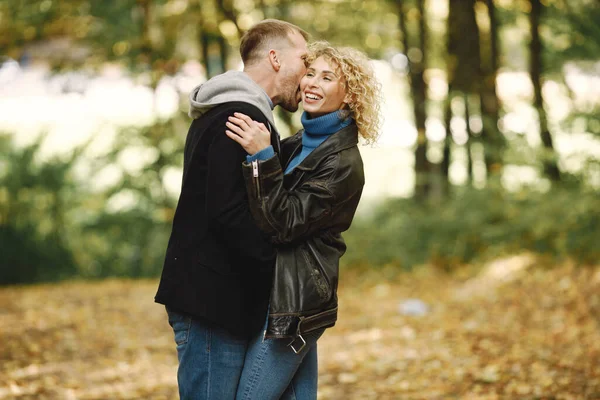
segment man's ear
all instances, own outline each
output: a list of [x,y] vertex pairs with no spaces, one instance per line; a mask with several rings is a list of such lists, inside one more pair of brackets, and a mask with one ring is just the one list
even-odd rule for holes
[[273,69],[277,72],[279,71],[281,67],[280,63],[279,56],[276,50],[272,49],[269,52],[269,60],[271,65]]

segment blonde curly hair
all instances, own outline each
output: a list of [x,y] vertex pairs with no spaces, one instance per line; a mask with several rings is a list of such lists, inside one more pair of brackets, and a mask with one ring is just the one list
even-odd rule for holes
[[347,47],[334,47],[326,41],[320,41],[309,44],[309,54],[306,62],[310,64],[320,57],[324,57],[326,61],[331,62],[336,65],[341,73],[344,88],[350,96],[349,106],[351,115],[356,122],[359,134],[365,140],[367,144],[375,142],[379,136],[381,120],[380,115],[381,86],[376,79],[368,58],[365,54],[353,48]]

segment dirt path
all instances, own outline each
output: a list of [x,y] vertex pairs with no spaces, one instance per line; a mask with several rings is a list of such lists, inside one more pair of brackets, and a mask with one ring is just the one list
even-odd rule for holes
[[[410,274],[362,273],[344,272],[339,294],[341,310],[338,325],[327,331],[319,343],[320,361],[319,399],[600,399],[600,269],[570,268],[541,269],[525,258],[516,257],[493,264],[476,278],[453,277],[425,270]],[[107,281],[98,283],[67,283],[20,288],[0,288],[0,399],[176,399],[176,357],[171,334],[163,309],[152,302],[156,281]],[[408,315],[401,310],[406,299],[418,299],[426,305],[424,316]]]

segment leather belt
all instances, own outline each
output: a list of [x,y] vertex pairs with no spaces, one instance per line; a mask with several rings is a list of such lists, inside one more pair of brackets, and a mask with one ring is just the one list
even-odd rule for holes
[[336,324],[334,319],[333,323],[328,317],[337,313],[338,309],[336,308],[306,317],[300,316],[296,331],[296,335],[289,345],[296,354],[299,354],[306,345],[306,341],[302,335],[309,333],[318,329],[330,327]]

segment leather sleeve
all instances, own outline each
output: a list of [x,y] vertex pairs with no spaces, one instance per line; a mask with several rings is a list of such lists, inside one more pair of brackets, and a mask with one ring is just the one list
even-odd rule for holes
[[231,106],[224,106],[214,118],[211,128],[215,130],[208,154],[206,193],[206,212],[211,230],[221,237],[231,249],[256,260],[267,262],[272,261],[275,255],[274,249],[267,235],[260,231],[251,214],[242,172],[241,165],[247,155],[244,149],[225,134],[227,118],[235,112],[242,112],[254,119],[266,124],[267,120],[258,110],[250,106],[240,107],[238,102],[237,107]]
[[[307,180],[290,192],[283,187],[283,179],[284,175],[278,157],[263,161],[256,161],[252,164],[244,163],[243,169],[252,213],[261,229],[273,235],[273,243],[288,243],[313,235],[319,231],[329,228],[339,222],[346,217],[343,213],[336,213],[339,207],[343,207],[344,201],[362,190],[362,185],[358,187],[349,183],[345,178],[352,173],[349,168],[339,168],[338,163],[340,154],[336,154],[322,161],[317,170],[311,172],[311,178]],[[349,219],[348,226],[351,221],[354,209]]]

